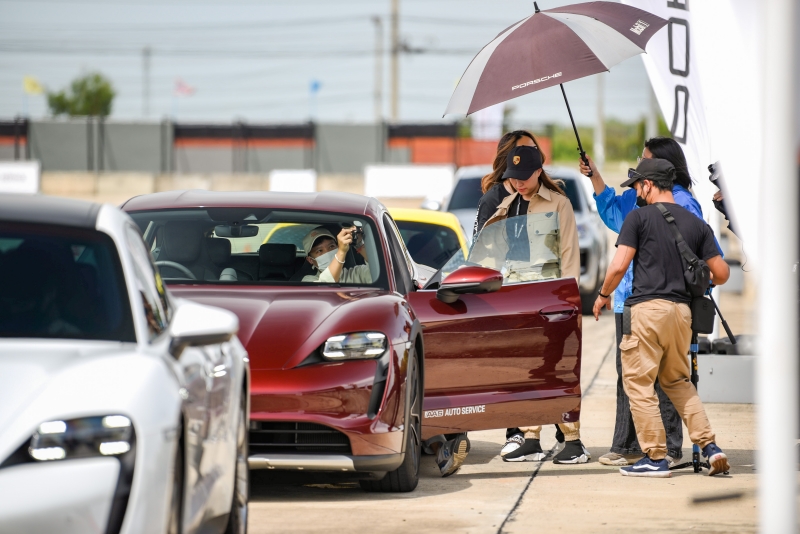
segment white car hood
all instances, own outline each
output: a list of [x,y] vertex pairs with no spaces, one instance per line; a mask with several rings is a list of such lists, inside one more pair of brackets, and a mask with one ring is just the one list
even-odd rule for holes
[[22,408],[30,403],[47,387],[49,382],[69,367],[85,363],[89,359],[100,358],[112,355],[118,355],[122,352],[135,351],[136,345],[131,343],[74,341],[68,340],[13,340],[0,343],[0,429],[5,428],[11,418],[18,414]]

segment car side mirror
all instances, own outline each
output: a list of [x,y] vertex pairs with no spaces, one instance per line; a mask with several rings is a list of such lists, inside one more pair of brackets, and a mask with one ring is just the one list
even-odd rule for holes
[[459,269],[447,276],[441,283],[436,295],[437,299],[447,304],[451,304],[457,301],[460,295],[465,294],[476,294],[493,292],[497,291],[502,287],[503,277],[501,273],[495,270],[478,266],[468,266]]
[[173,357],[178,359],[186,347],[219,344],[228,341],[237,333],[239,325],[238,317],[231,312],[219,308],[207,306],[189,301],[182,301],[175,311],[168,331],[171,337],[169,350]]

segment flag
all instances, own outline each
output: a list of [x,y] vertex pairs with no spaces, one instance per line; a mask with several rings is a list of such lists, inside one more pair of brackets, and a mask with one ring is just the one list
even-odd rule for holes
[[178,96],[190,96],[194,94],[196,90],[195,88],[185,83],[182,79],[178,78],[175,82],[174,94]]
[[23,88],[25,93],[33,95],[40,95],[44,93],[44,89],[37,79],[31,76],[23,76]]

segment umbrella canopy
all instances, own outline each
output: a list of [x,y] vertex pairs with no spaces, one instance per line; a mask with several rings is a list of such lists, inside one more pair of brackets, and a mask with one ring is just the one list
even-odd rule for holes
[[541,11],[537,7],[535,13],[507,28],[478,53],[467,68],[449,102],[445,114],[470,114],[481,109],[545,88],[608,70],[614,65],[643,52],[649,39],[668,22],[643,10],[613,2],[590,2]]

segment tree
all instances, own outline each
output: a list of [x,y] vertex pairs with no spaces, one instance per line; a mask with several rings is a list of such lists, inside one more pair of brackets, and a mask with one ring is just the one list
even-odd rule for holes
[[65,89],[58,92],[48,92],[47,97],[48,103],[51,113],[55,116],[63,114],[71,116],[107,116],[111,113],[112,103],[116,93],[109,80],[98,73],[90,73],[72,81],[69,89]]

